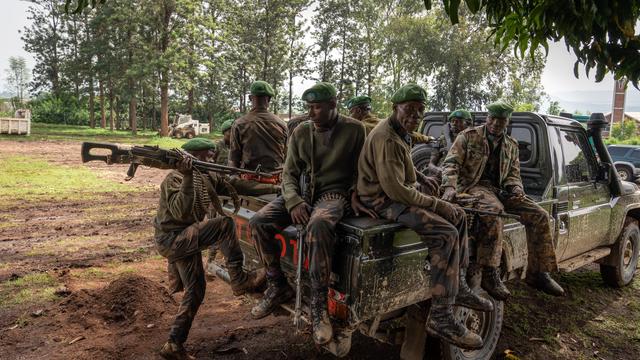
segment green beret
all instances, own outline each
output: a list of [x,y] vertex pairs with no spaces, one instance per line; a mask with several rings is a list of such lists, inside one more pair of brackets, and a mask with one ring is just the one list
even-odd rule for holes
[[234,122],[233,118],[222,123],[220,127],[220,131],[223,133],[231,128]]
[[406,102],[411,101],[418,101],[424,103],[426,102],[427,94],[425,90],[421,87],[415,84],[408,84],[403,86],[394,93],[391,99],[391,103],[397,104]]
[[335,88],[332,84],[325,82],[318,82],[310,88],[304,91],[302,96],[302,100],[312,103],[322,102],[326,102],[337,96],[337,92]]
[[489,116],[501,118],[510,118],[513,111],[514,111],[513,107],[509,104],[503,101],[497,101],[486,106],[488,111]]
[[453,118],[459,118],[467,120],[472,120],[472,116],[470,112],[464,109],[457,109],[449,114],[448,119],[450,120]]
[[215,144],[210,140],[205,138],[201,138],[197,137],[199,138],[194,138],[188,141],[182,145],[182,149],[189,151],[215,150],[216,148]]
[[347,101],[346,106],[349,109],[353,108],[353,107],[366,104],[370,104],[372,100],[370,97],[366,96],[356,96]]
[[275,93],[271,85],[264,81],[256,81],[252,83],[250,87],[250,91],[251,95],[258,96],[265,96],[274,97]]

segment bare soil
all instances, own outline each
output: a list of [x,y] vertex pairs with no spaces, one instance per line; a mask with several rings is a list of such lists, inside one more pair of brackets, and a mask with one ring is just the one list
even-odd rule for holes
[[[54,280],[58,289],[52,300],[35,302],[27,301],[0,307],[0,359],[159,359],[157,351],[165,340],[181,294],[171,295],[166,290],[166,261],[155,253],[152,240],[153,232],[151,223],[158,200],[158,188],[167,171],[142,168],[129,185],[141,190],[124,195],[109,194],[90,201],[16,202],[0,211],[0,223],[10,224],[0,227],[0,285],[34,274],[46,274]],[[509,283],[515,294],[506,307],[505,323],[497,353],[501,359],[508,350],[523,359],[637,359],[640,352],[640,284],[619,291],[604,287],[594,268],[560,278],[570,294],[564,299],[554,299],[531,290],[518,283]],[[272,316],[256,321],[248,315],[254,299],[234,297],[226,284],[220,280],[209,281],[205,300],[193,325],[187,347],[199,359],[322,359],[333,357],[314,346],[309,334],[295,335],[289,316]],[[106,180],[125,182],[126,165],[80,164],[80,144],[72,142],[26,142],[0,141],[0,154],[40,156],[51,163],[72,166],[88,166]],[[349,359],[397,359],[400,347],[383,344],[356,334]]]

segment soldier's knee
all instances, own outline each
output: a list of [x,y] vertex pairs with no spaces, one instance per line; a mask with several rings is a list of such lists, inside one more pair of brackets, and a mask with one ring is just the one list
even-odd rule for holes
[[329,232],[333,230],[333,225],[330,221],[323,217],[315,216],[310,219],[307,228],[310,233],[320,233]]
[[268,223],[265,216],[264,216],[259,212],[258,212],[254,214],[254,216],[249,220],[249,224],[251,228],[254,228],[262,226],[269,224]]

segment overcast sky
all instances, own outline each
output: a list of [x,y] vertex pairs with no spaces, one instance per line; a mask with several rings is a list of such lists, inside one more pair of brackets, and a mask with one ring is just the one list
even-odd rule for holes
[[[585,91],[604,91],[611,92],[613,88],[613,78],[609,73],[603,82],[597,83],[592,79],[587,79],[582,68],[579,79],[574,78],[573,71],[574,57],[572,53],[568,52],[563,43],[551,44],[547,63],[542,78],[542,83],[546,92],[550,94],[552,98],[561,97],[566,97],[568,92]],[[5,70],[8,66],[8,57],[13,56],[21,56],[27,59],[28,65],[32,69],[34,65],[34,58],[23,49],[23,45],[19,33],[28,22],[26,9],[30,6],[28,2],[19,0],[2,0],[2,12],[0,12],[0,34],[2,42],[0,48],[0,77],[2,86],[0,90],[6,90]],[[638,91],[630,87],[633,92]]]

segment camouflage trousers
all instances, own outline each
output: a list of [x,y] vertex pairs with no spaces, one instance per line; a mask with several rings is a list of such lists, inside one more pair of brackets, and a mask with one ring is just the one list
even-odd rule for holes
[[[329,286],[333,251],[335,240],[335,228],[337,224],[343,217],[347,203],[343,196],[336,194],[325,194],[314,203],[308,224],[306,226],[306,257],[309,261],[309,274],[312,287],[318,289],[323,289]],[[285,202],[283,196],[279,196],[256,213],[250,220],[251,235],[258,253],[267,269],[269,275],[273,270],[280,271],[280,242],[275,238],[276,234],[292,224],[292,220],[285,206]]]
[[[467,191],[467,193],[478,198],[477,209],[494,212],[505,212],[520,215],[520,222],[525,226],[527,238],[528,258],[528,273],[557,271],[557,265],[548,213],[531,199],[526,197],[511,197],[500,200],[498,196],[498,189],[490,186],[476,185]],[[493,267],[499,267],[501,260],[503,237],[503,219],[495,216],[477,216],[478,224],[475,235],[477,247],[477,263],[482,266]]]
[[180,345],[186,341],[194,318],[205,296],[206,283],[201,251],[215,244],[219,244],[220,251],[225,255],[228,267],[241,267],[243,262],[243,255],[236,236],[234,220],[229,217],[219,217],[197,224],[199,229],[197,233],[190,233],[189,227],[181,232],[163,233],[156,233],[155,239],[157,251],[168,260],[168,269],[171,291],[173,293],[178,292],[184,289],[184,294],[175,319],[171,327],[169,338]]
[[453,224],[435,213],[420,207],[404,205],[393,201],[385,196],[375,198],[362,198],[363,203],[374,210],[379,216],[402,224],[415,231],[427,246],[429,251],[429,261],[431,265],[431,293],[433,297],[455,297],[458,292],[460,268],[466,269],[469,265],[467,227],[466,217],[462,217],[458,224]]
[[233,186],[240,195],[256,196],[268,194],[274,194],[280,192],[280,185],[276,185],[257,182],[257,181],[241,179],[234,177],[228,180],[232,186]]

